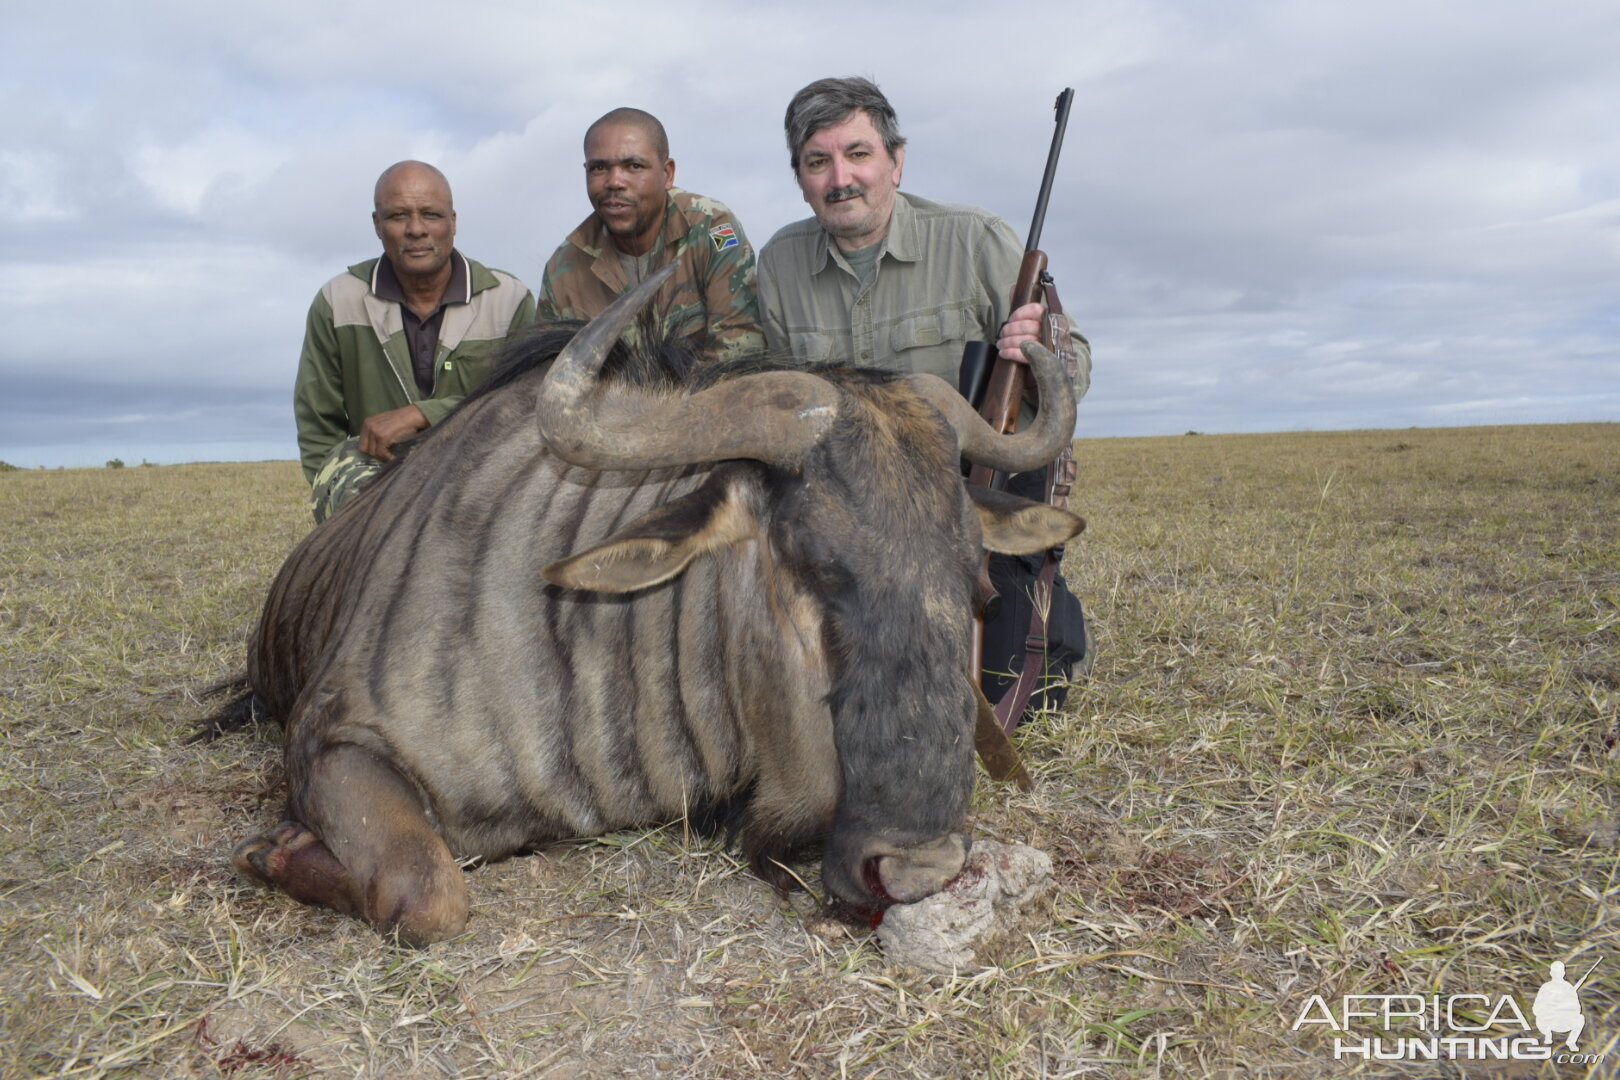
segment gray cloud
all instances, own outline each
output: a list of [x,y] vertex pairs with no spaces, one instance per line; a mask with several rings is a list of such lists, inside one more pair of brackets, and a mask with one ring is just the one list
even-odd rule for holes
[[990,206],[1023,232],[1050,133],[1050,98],[1066,83],[1079,92],[1044,242],[1068,305],[1094,342],[1097,372],[1080,430],[1111,434],[1564,420],[1619,417],[1620,146],[1604,135],[1620,107],[1620,14],[1608,3],[1373,3],[1359,4],[1100,3],[1045,13],[1039,41],[1018,47],[976,7],[903,4],[855,20],[773,5],[716,4],[703,8],[562,5],[298,4],[227,9],[180,2],[14,15],[0,50],[0,313],[8,326],[0,366],[11,392],[0,408],[0,459],[27,455],[49,464],[127,443],[132,461],[151,448],[242,446],[249,457],[291,437],[290,384],[308,302],[323,280],[376,249],[369,220],[371,184],[383,166],[404,156],[434,159],[454,182],[461,248],[536,285],[546,255],[585,213],[578,141],[587,122],[618,104],[642,105],[666,120],[682,184],[730,202],[756,244],[805,212],[786,166],[780,114],[793,90],[822,74],[868,73],[892,96],[910,141],[905,186],[933,197]]

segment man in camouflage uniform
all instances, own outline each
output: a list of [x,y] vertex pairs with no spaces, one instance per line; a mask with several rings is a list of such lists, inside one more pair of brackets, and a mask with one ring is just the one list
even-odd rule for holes
[[620,108],[605,114],[588,129],[584,142],[587,194],[595,211],[558,247],[546,266],[538,306],[541,319],[592,319],[625,291],[673,260],[680,265],[650,307],[661,314],[666,335],[697,338],[719,359],[734,359],[764,350],[756,292],[754,255],[741,226],[721,202],[674,187],[676,164],[670,156],[664,127],[655,117],[638,109]]
[[321,288],[310,309],[295,389],[295,412],[303,469],[312,486],[310,507],[318,523],[325,520],[375,476],[382,463],[392,459],[392,446],[441,419],[488,374],[507,335],[533,322],[535,301],[519,279],[466,258],[453,248],[456,219],[449,184],[436,167],[408,160],[385,170],[375,187],[373,222],[385,254],[354,265]]

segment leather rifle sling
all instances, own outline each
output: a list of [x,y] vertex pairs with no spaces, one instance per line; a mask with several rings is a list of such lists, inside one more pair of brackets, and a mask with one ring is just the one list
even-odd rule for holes
[[[1025,643],[1025,654],[1018,679],[995,706],[995,720],[1002,730],[1009,733],[1017,727],[1035,690],[1044,676],[1048,646],[1047,624],[1056,576],[1063,556],[1064,546],[1059,545],[1046,551],[1033,591],[1031,620]],[[1050,277],[1045,276],[1042,283],[1047,312],[1047,338],[1069,374],[1071,385],[1077,375],[1078,359],[1069,336],[1068,322]],[[1077,473],[1071,438],[1048,469],[1047,503],[1066,510]]]

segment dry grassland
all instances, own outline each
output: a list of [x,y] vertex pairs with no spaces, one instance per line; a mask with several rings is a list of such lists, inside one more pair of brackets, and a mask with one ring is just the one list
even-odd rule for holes
[[[989,970],[946,980],[893,969],[867,934],[834,931],[771,894],[724,851],[670,828],[572,844],[469,872],[474,917],[467,935],[419,953],[395,949],[359,924],[241,884],[225,866],[233,842],[278,820],[282,796],[274,732],[184,745],[203,708],[189,691],[241,665],[245,636],[272,573],[308,524],[293,463],[4,473],[0,485],[0,1076],[9,1077],[1054,1077],[1604,1076],[1620,1058],[1620,941],[1616,780],[1620,772],[1620,425],[1086,440],[1077,506],[1092,524],[1069,564],[1102,643],[1095,671],[1062,713],[1019,735],[1039,783],[1029,796],[980,784],[978,834],[1041,846],[1058,864],[1054,907]],[[1611,1055],[1604,1066],[1336,1061],[1322,1025],[1291,1030],[1311,994],[1513,994],[1525,1011],[1551,960],[1570,960],[1571,978],[1603,956],[1583,993],[1586,1051]]]

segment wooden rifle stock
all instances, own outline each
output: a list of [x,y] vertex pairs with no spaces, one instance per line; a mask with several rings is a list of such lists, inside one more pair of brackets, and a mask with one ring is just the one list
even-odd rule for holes
[[[980,414],[998,433],[1009,434],[1015,430],[1029,374],[1027,361],[1021,358],[1011,361],[1001,356],[993,365]],[[1025,253],[1012,297],[1010,311],[1041,299],[1041,279],[1046,274],[1048,262],[1045,252],[1034,250]],[[974,464],[969,474],[969,482],[987,486],[1002,487],[1005,480],[988,467]],[[1043,321],[1042,342],[1051,348]]]

